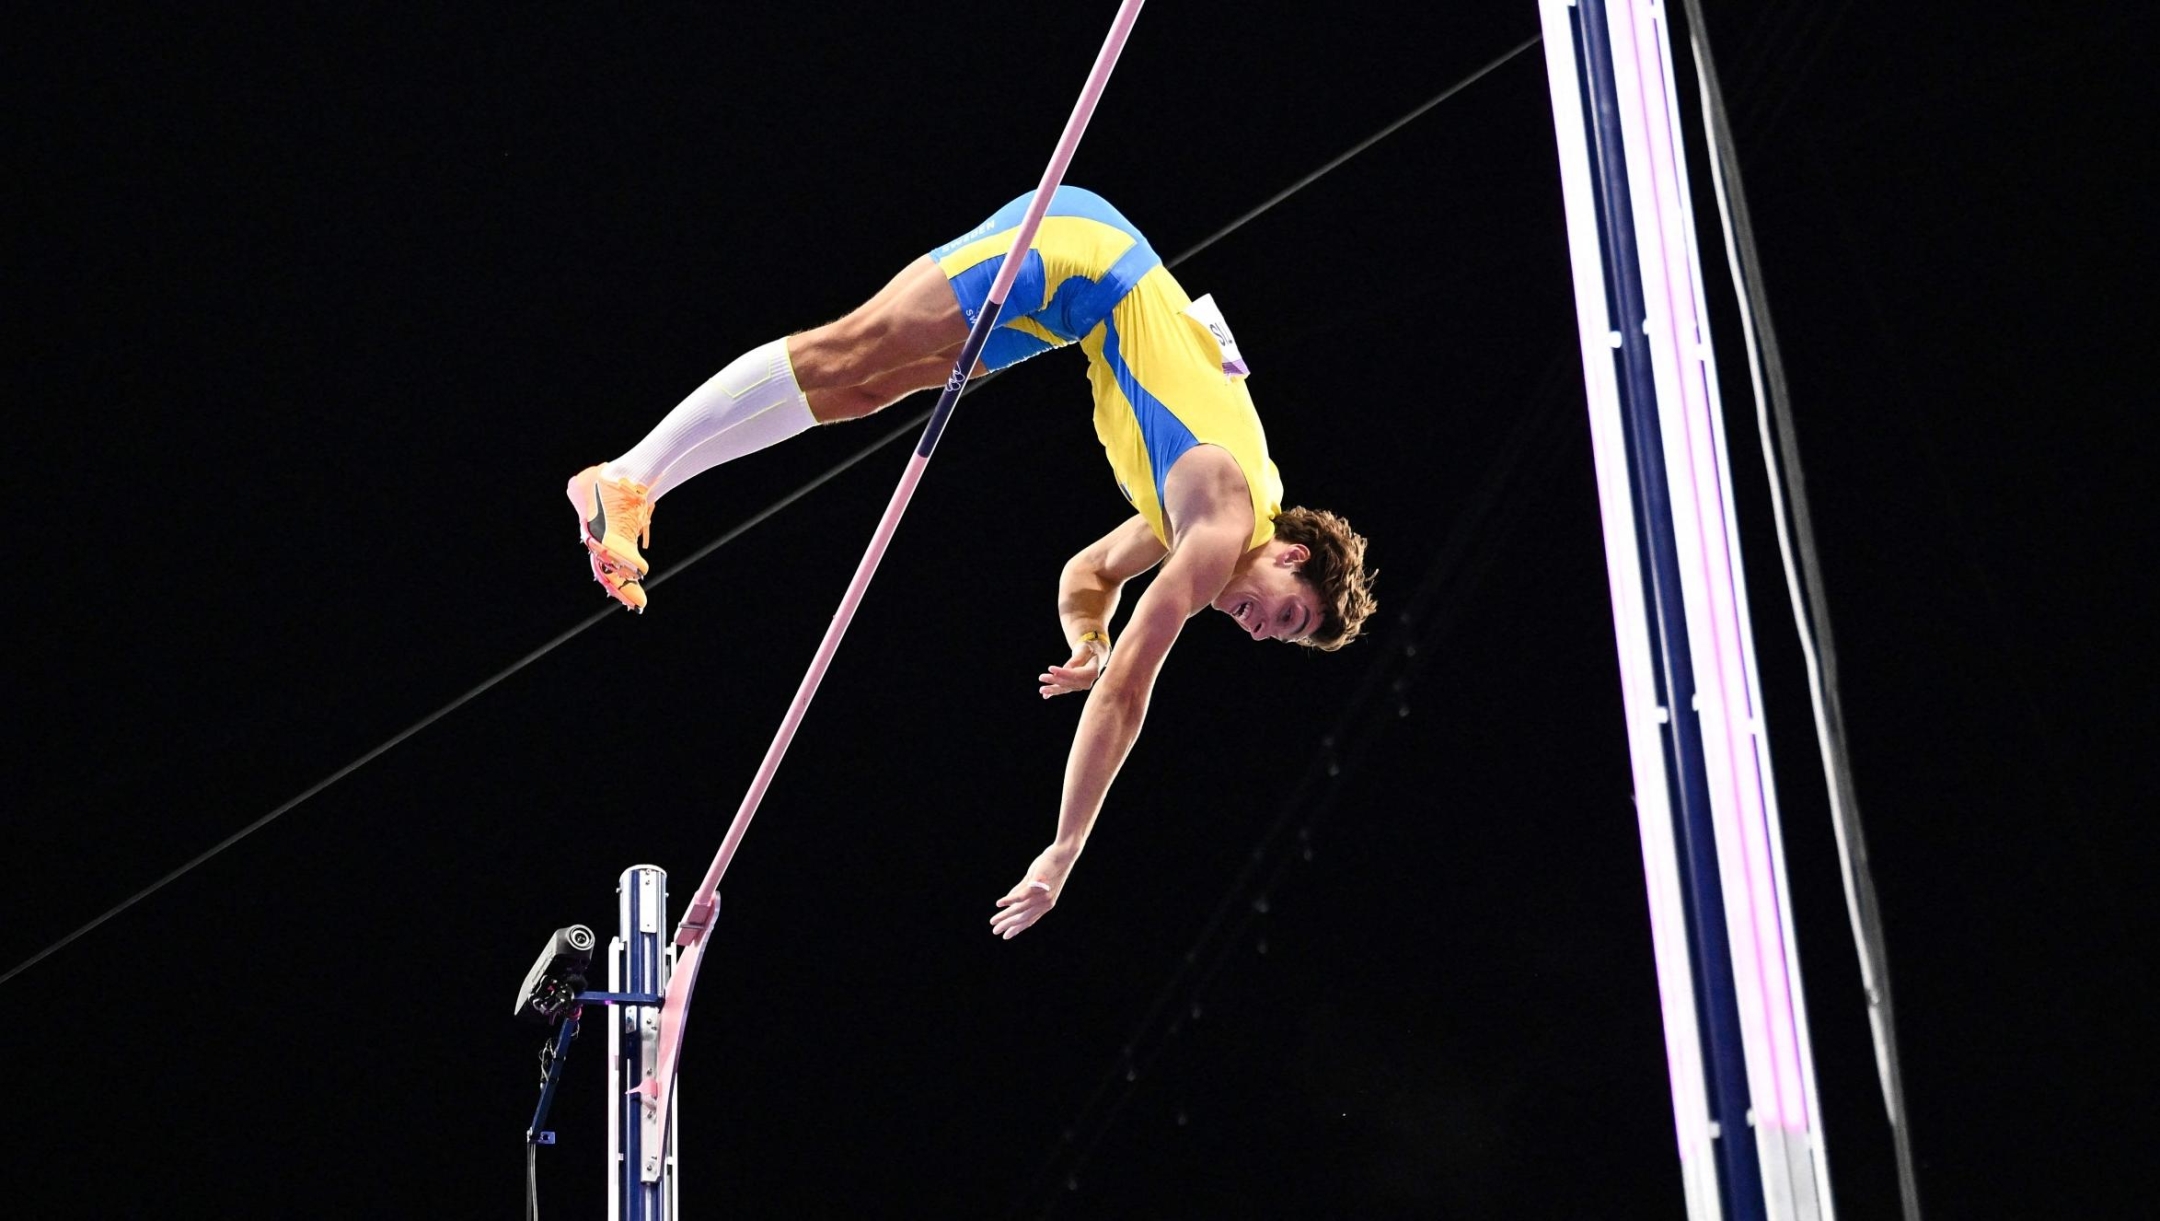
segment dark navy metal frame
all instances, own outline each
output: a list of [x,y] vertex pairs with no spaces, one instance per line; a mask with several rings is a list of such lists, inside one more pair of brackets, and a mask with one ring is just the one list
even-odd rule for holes
[[528,1144],[549,1145],[555,1144],[555,1133],[542,1128],[560,1080],[568,1049],[577,1036],[583,1005],[588,1003],[650,1005],[660,1004],[664,998],[657,994],[602,992],[585,992],[578,994],[560,1023],[534,1117],[527,1134]]
[[543,1127],[557,1088],[568,1049],[578,1032],[580,1010],[574,1003],[560,1023],[535,1113],[527,1133],[527,1145],[554,1145],[555,1133]]
[[1645,297],[1634,230],[1605,0],[1576,0],[1571,15],[1592,150],[1590,167],[1605,274],[1608,314],[1622,338],[1614,357],[1642,569],[1649,579],[1652,652],[1659,704],[1668,711],[1660,735],[1672,794],[1679,869],[1709,1105],[1718,1130],[1714,1144],[1723,1214],[1735,1221],[1759,1221],[1767,1216],[1750,1104],[1735,980],[1727,935],[1702,734],[1693,705],[1695,687],[1682,594],[1678,548],[1667,484],[1649,344],[1643,329]]

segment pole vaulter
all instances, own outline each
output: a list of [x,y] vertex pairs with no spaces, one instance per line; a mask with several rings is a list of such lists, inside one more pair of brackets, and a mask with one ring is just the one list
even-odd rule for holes
[[1016,233],[1011,255],[1004,259],[990,289],[987,302],[974,321],[929,420],[802,681],[705,876],[693,896],[673,939],[679,954],[666,990],[659,1023],[659,1053],[654,1071],[634,1091],[643,1095],[644,1119],[662,1138],[646,1146],[643,1176],[649,1179],[659,1174],[671,1097],[690,1003],[704,947],[717,906],[717,889],[789,746],[889,544],[1000,313],[1052,197],[1061,181],[1145,0],[1124,0]]

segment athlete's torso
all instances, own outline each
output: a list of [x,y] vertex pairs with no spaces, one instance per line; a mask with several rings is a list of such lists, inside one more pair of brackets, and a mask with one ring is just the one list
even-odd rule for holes
[[[1195,445],[1219,445],[1235,459],[1246,480],[1253,507],[1252,547],[1270,540],[1282,497],[1281,481],[1245,383],[1242,364],[1226,368],[1227,330],[1220,342],[1201,312],[1220,328],[1220,315],[1199,310],[1130,221],[1094,193],[1067,186],[1058,190],[1016,278],[981,361],[993,370],[1076,341],[1087,355],[1096,431],[1122,491],[1165,546],[1174,538],[1163,500],[1170,471]],[[931,252],[950,279],[964,316],[972,324],[1029,200],[1023,195],[966,235]]]
[[1167,269],[1157,266],[1141,277],[1104,322],[1080,341],[1089,359],[1088,375],[1095,400],[1094,426],[1122,490],[1164,544],[1173,541],[1165,501],[1168,478],[1176,462],[1197,445],[1215,445],[1228,452],[1244,474],[1252,500],[1254,523],[1248,546],[1258,546],[1273,537],[1273,519],[1281,509],[1282,480],[1268,452],[1265,434],[1242,376],[1225,371],[1222,346],[1204,322],[1190,312],[1193,303]]

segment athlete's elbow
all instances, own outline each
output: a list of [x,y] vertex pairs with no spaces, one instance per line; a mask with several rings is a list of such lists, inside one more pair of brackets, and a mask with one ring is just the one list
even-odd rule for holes
[[1072,557],[1061,570],[1059,580],[1060,590],[1066,592],[1101,592],[1114,587],[1117,583],[1110,580],[1100,557],[1090,548]]
[[1092,688],[1090,700],[1104,706],[1104,713],[1119,723],[1130,725],[1135,731],[1145,716],[1150,694],[1146,684],[1125,679],[1115,668]]

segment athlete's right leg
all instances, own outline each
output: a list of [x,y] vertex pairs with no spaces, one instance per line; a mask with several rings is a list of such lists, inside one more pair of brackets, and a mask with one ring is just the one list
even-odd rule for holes
[[823,424],[872,414],[909,393],[944,383],[968,330],[946,275],[936,262],[926,256],[909,265],[868,302],[837,321],[791,336],[787,342],[791,360],[813,415]]
[[579,472],[566,490],[576,508],[596,579],[624,605],[641,610],[646,603],[641,582],[649,567],[637,546],[648,542],[652,504],[669,489],[704,470],[782,441],[818,423],[866,415],[912,391],[943,382],[967,330],[943,271],[927,257],[912,263],[862,306],[833,323],[756,348],[733,361],[671,411],[642,441],[614,461]]
[[[811,410],[821,424],[870,416],[915,392],[944,386],[959,356],[959,344],[926,359],[877,376],[857,386],[827,388],[808,393]],[[979,357],[970,378],[980,377],[987,371]]]
[[[835,322],[760,347],[732,362],[669,413],[641,442],[604,468],[607,475],[645,486],[653,501],[702,471],[784,440],[817,423],[861,416],[865,393],[889,393],[888,403],[921,385],[897,386],[927,375],[915,371],[946,350],[957,352],[966,330],[947,280],[934,262],[924,257],[901,272],[867,302]],[[922,385],[939,385],[945,375],[940,371]]]

